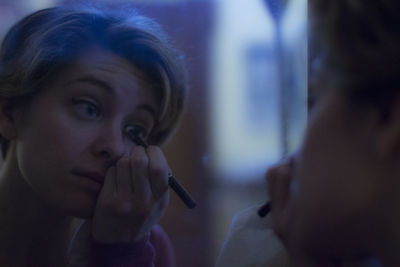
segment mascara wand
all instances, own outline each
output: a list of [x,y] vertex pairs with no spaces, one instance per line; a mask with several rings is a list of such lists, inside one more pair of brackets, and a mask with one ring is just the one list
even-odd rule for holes
[[[168,175],[168,184],[189,209],[193,209],[196,205],[196,203],[187,191],[177,180],[170,172]],[[130,137],[136,144],[141,146],[145,148],[149,147],[148,146],[134,131],[128,131],[128,133]]]

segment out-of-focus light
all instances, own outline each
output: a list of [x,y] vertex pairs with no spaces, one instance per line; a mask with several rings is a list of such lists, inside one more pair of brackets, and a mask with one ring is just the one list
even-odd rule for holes
[[305,123],[305,111],[301,104],[302,95],[306,94],[305,75],[301,70],[306,70],[306,60],[302,60],[307,54],[303,44],[306,15],[306,0],[297,0],[289,2],[286,10],[281,19],[283,42],[288,44],[288,56],[291,71],[297,72],[290,77],[290,92],[296,96],[290,104],[296,114],[287,122],[280,121],[279,81],[280,77],[276,52],[276,37],[274,21],[263,0],[217,0],[217,24],[214,37],[213,64],[210,69],[212,78],[210,99],[212,108],[211,114],[212,130],[211,135],[213,154],[213,166],[219,178],[239,181],[260,179],[268,166],[280,159],[282,153],[280,129],[281,123],[291,123],[293,127],[287,138],[291,150],[298,144],[302,134],[302,127]]

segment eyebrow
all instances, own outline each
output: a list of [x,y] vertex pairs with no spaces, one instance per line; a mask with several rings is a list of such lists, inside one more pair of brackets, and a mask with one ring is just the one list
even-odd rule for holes
[[[81,83],[88,83],[93,85],[98,88],[100,88],[108,94],[114,94],[114,89],[106,82],[89,75],[86,75],[71,81],[66,84]],[[157,121],[156,111],[154,109],[151,105],[146,104],[142,104],[137,107],[137,109],[141,109],[146,111],[151,114],[156,121]]]
[[89,75],[86,75],[68,82],[67,84],[82,83],[88,83],[97,87],[104,89],[104,91],[108,93],[109,94],[113,93],[113,90],[111,86],[106,82],[98,79],[94,77]]

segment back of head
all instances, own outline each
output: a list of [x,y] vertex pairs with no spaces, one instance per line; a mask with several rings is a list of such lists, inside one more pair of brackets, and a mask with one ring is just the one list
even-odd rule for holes
[[[7,102],[7,106],[12,107],[25,105],[39,92],[45,89],[57,73],[73,62],[94,44],[110,51],[127,60],[143,72],[144,76],[151,84],[160,100],[161,110],[154,129],[149,137],[149,144],[162,144],[171,134],[177,125],[183,109],[187,88],[185,69],[180,55],[171,44],[159,25],[150,19],[139,15],[131,10],[69,9],[60,7],[55,7],[38,11],[24,18],[11,28],[5,37],[0,50],[0,99]],[[1,137],[4,157],[10,142]]]
[[388,100],[399,90],[397,84],[400,77],[400,18],[399,14],[400,8],[400,1],[394,0],[378,0],[374,1],[358,0],[309,0],[310,19],[311,49],[317,49],[311,53],[317,53],[316,76],[320,79],[335,83],[340,87],[351,88],[355,90],[350,90],[354,100],[368,102],[372,101],[380,105],[386,105]]

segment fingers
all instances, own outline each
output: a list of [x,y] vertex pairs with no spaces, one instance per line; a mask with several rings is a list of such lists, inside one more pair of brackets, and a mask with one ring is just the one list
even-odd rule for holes
[[148,172],[148,168],[149,160],[146,152],[144,147],[138,146],[134,146],[131,153],[130,160],[131,167],[130,171],[130,175],[132,182],[134,190],[134,194],[137,200],[143,201],[143,203],[148,203],[151,199],[152,194],[150,182],[148,178],[149,177]]
[[132,179],[130,178],[131,172],[131,167],[130,160],[129,158],[124,156],[117,162],[115,167],[116,171],[115,170],[116,180],[116,191],[120,194],[127,196],[134,192],[134,188]]
[[132,183],[136,193],[141,200],[148,200],[152,197],[154,199],[160,199],[168,189],[168,172],[169,168],[166,160],[160,148],[156,146],[150,146],[146,149],[136,145],[131,154],[131,171]]
[[120,158],[118,162],[108,169],[102,190],[99,195],[96,205],[93,217],[93,228],[92,232],[96,240],[108,242],[129,242],[134,241],[148,233],[154,225],[159,221],[167,207],[169,195],[167,190],[168,186],[167,176],[169,168],[165,158],[158,147],[150,146],[146,149],[140,146],[134,146],[129,157]]
[[117,167],[113,166],[108,169],[108,170],[105,177],[104,184],[102,188],[102,194],[104,194],[108,196],[115,195],[117,186],[116,183],[116,168]]
[[169,168],[166,160],[160,148],[155,146],[149,146],[147,150],[148,155],[149,159],[149,174],[150,182],[153,194],[156,199],[159,199],[168,189],[168,172]]

